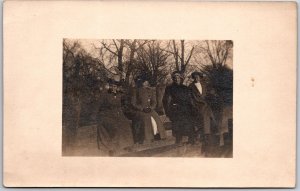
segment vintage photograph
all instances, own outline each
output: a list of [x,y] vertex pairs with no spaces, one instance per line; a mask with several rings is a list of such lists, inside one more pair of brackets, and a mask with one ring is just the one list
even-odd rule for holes
[[31,187],[128,188],[292,188],[296,186],[297,164],[297,89],[297,2],[244,2],[190,1],[4,1],[3,9],[3,187]]
[[233,50],[234,42],[230,40],[186,40],[178,39],[174,40],[148,39],[70,39],[66,38],[62,40],[63,58],[63,91],[62,136],[62,156],[137,157],[188,157],[233,158]]

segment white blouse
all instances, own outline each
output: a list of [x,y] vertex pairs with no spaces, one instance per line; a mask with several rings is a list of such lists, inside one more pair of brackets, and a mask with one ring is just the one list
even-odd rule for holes
[[196,82],[198,83],[195,83],[195,85],[202,96],[202,86],[200,82]]

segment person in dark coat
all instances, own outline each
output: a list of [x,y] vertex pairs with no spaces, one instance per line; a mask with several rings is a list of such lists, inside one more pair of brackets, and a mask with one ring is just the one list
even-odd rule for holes
[[161,120],[159,116],[155,110],[157,102],[156,101],[156,93],[155,89],[149,86],[149,82],[145,76],[140,76],[136,81],[136,88],[132,98],[132,104],[133,108],[135,108],[137,112],[136,118],[138,118],[134,121],[139,121],[142,125],[143,131],[138,131],[142,133],[144,133],[139,135],[141,140],[139,141],[143,141],[147,143],[154,141],[154,139],[164,139],[166,138],[166,134],[165,129]]
[[119,83],[117,81],[111,80],[109,83],[109,88],[107,92],[105,92],[101,95],[101,99],[99,105],[98,125],[97,130],[97,136],[98,148],[100,149],[102,148],[108,151],[110,155],[117,155],[121,153],[126,149],[130,148],[133,144],[133,140],[130,121],[127,119],[123,113],[121,99],[122,101],[122,93],[118,91],[118,87]]
[[183,136],[188,136],[188,143],[194,144],[194,127],[192,121],[192,117],[191,117],[193,110],[192,105],[192,101],[190,91],[188,87],[182,84],[183,83],[183,79],[180,72],[176,71],[172,73],[172,78],[173,82],[172,85],[166,87],[165,93],[163,99],[163,103],[166,115],[171,120],[172,126],[172,133],[176,138],[176,143],[181,144]]
[[194,81],[189,86],[191,93],[192,97],[192,101],[194,109],[193,118],[195,125],[199,130],[204,138],[206,140],[211,133],[211,129],[212,125],[211,122],[215,122],[213,123],[216,124],[216,120],[213,113],[211,108],[207,102],[206,100],[207,94],[207,87],[204,80],[203,74],[199,72],[193,72],[192,75],[191,75]]

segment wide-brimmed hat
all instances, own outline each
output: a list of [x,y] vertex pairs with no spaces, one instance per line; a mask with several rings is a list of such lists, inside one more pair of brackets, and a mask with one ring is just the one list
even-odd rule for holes
[[135,78],[135,82],[141,82],[142,83],[146,81],[149,81],[149,77],[145,74],[142,74],[140,75]]
[[195,79],[197,75],[201,78],[205,77],[204,76],[203,73],[196,71],[192,73],[191,76],[194,80]]
[[120,81],[118,81],[114,79],[108,79],[109,86],[110,85],[115,85],[120,86],[121,85]]

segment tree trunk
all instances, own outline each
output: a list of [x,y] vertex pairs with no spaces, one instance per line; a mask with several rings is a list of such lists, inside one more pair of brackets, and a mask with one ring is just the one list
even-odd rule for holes
[[123,65],[123,54],[124,44],[124,40],[121,40],[120,43],[120,45],[118,53],[118,69],[123,76],[123,70],[124,72]]
[[176,47],[175,40],[172,41],[173,45],[174,53],[175,62],[176,70],[179,71],[180,71],[179,59],[177,58],[179,57],[177,48]]
[[132,68],[134,61],[134,56],[136,49],[136,40],[134,40],[131,45],[130,48],[130,57],[127,70],[125,78],[125,83],[128,87],[129,83],[130,74],[132,73],[133,66]]
[[181,68],[180,68],[182,73],[186,72],[185,71],[185,63],[184,60],[185,62],[184,50],[185,46],[184,45],[184,40],[181,40]]

